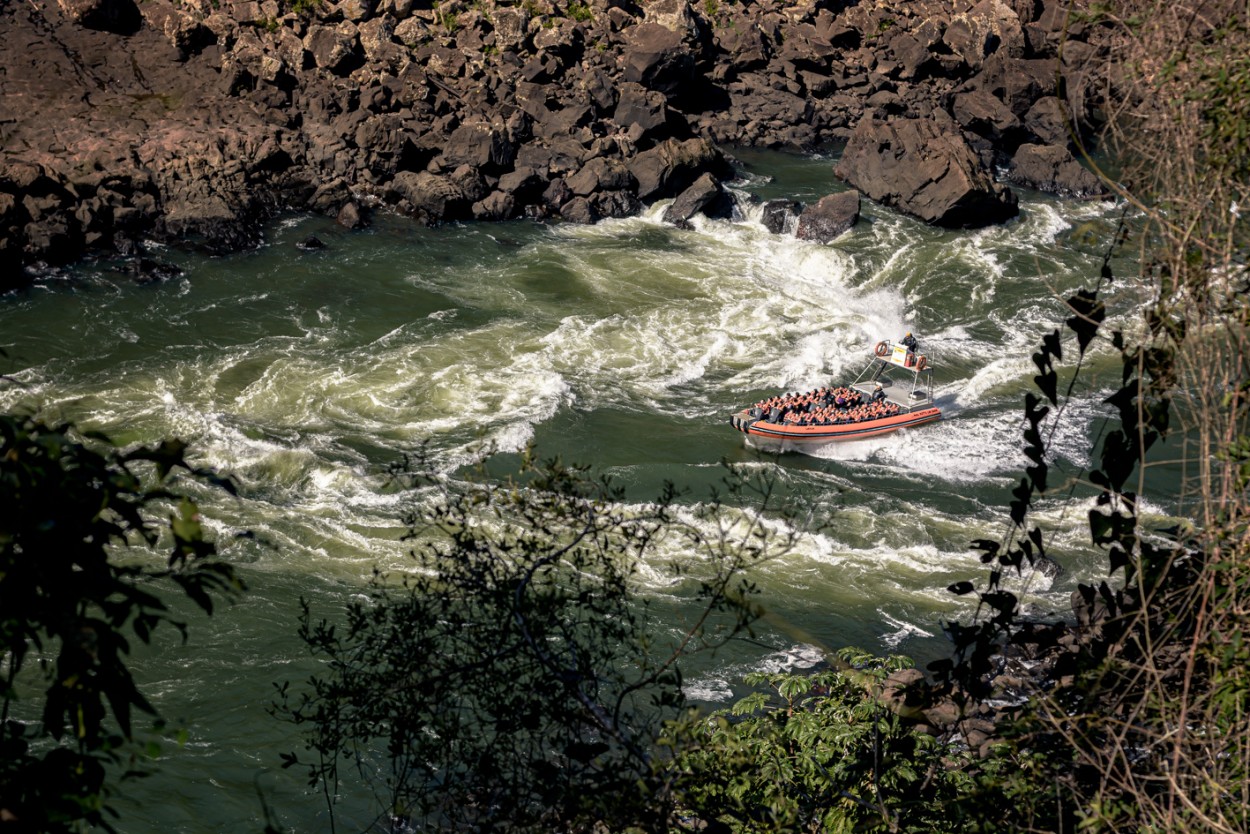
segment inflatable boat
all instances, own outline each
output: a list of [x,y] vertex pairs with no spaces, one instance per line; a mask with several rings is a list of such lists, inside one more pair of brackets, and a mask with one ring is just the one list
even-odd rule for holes
[[876,345],[870,362],[854,381],[844,386],[827,386],[807,392],[788,392],[762,400],[732,415],[729,422],[735,429],[753,437],[804,444],[864,439],[941,420],[941,411],[933,401],[932,366],[924,355],[918,354],[903,345],[882,341]]

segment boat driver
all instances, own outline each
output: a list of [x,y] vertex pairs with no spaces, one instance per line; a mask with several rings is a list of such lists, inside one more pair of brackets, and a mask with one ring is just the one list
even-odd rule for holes
[[871,397],[871,402],[877,402],[885,399],[886,395],[880,382],[875,384],[873,393]]
[[918,350],[918,342],[909,330],[901,341],[901,343],[907,348],[909,352],[915,354]]

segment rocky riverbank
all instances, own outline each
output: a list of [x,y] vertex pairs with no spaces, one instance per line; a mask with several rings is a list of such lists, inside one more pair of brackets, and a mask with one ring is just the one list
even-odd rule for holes
[[[1095,70],[1110,50],[1102,31],[1054,0],[727,1],[723,0],[524,0],[516,4],[474,0],[123,0],[16,0],[0,8],[0,287],[26,281],[22,267],[70,262],[92,254],[137,255],[142,240],[176,240],[222,252],[256,244],[261,220],[287,208],[332,214],[351,228],[365,223],[371,210],[396,210],[428,222],[549,218],[583,223],[636,213],[643,204],[675,196],[668,219],[680,224],[696,213],[727,211],[721,183],[734,173],[724,149],[738,145],[809,149],[846,142],[837,174],[866,196],[938,225],[977,226],[1009,219],[1017,210],[1008,182],[1084,198],[1102,191],[1073,155],[1073,139],[1096,128],[1103,81]],[[858,206],[821,204],[803,227],[824,238],[854,221]]]

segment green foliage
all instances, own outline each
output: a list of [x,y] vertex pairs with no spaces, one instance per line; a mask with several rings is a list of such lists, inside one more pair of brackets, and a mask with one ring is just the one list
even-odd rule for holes
[[289,11],[301,16],[305,16],[312,15],[318,9],[323,0],[289,0]]
[[586,22],[593,19],[593,11],[588,3],[580,2],[573,2],[569,4],[567,12],[570,19],[576,22]]
[[[499,482],[481,475],[462,482],[411,471],[401,476],[412,491],[413,571],[398,581],[376,575],[364,599],[349,603],[342,624],[316,619],[306,605],[299,634],[326,668],[299,694],[280,686],[278,712],[306,729],[310,783],[322,786],[331,801],[352,774],[381,774],[378,790],[385,813],[427,831],[565,831],[600,820],[614,831],[626,826],[663,827],[668,800],[656,779],[664,721],[683,714],[681,660],[691,652],[715,649],[749,628],[758,615],[745,571],[789,546],[772,540],[759,515],[723,508],[717,500],[678,512],[671,488],[650,504],[628,505],[615,485],[555,462],[537,465],[528,456],[517,478]],[[695,602],[702,613],[676,630],[658,628],[647,601],[635,592],[644,565],[662,567],[666,565],[681,580],[671,590]],[[768,490],[731,473],[725,480],[731,496],[767,498]]]
[[838,653],[844,668],[811,675],[757,674],[747,677],[747,683],[768,688],[691,725],[695,744],[688,746],[674,764],[676,788],[683,810],[738,832],[787,831],[869,832],[929,832],[958,830],[949,808],[956,797],[971,790],[975,782],[965,769],[969,757],[947,747],[886,706],[882,698],[884,680],[891,672],[911,666],[904,657],[878,658],[850,649]]
[[435,19],[438,24],[449,34],[454,33],[459,27],[460,23],[458,14],[454,8],[445,8],[435,1],[433,8]]
[[709,18],[713,18],[718,14],[720,9],[718,0],[704,0],[704,12]]
[[[123,452],[99,434],[80,439],[69,426],[49,426],[31,418],[0,415],[0,633],[3,677],[0,681],[0,819],[12,818],[22,831],[78,831],[80,824],[107,825],[108,768],[145,755],[131,740],[134,711],[155,713],[125,664],[131,649],[129,634],[145,643],[163,622],[185,633],[185,624],[175,620],[156,590],[170,584],[211,615],[214,594],[230,594],[243,588],[229,565],[215,559],[215,547],[206,540],[195,504],[168,487],[172,473],[179,469],[228,489],[231,485],[208,472],[190,469],[179,441]],[[169,551],[163,567],[140,560],[123,564],[114,551],[132,544]],[[155,516],[171,503],[176,506],[165,521]]]

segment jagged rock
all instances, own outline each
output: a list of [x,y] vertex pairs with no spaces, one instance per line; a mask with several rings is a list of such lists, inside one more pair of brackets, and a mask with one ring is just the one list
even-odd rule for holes
[[709,173],[705,173],[688,188],[681,193],[665,210],[662,221],[684,228],[688,227],[690,218],[699,213],[716,218],[725,218],[732,215],[733,203],[732,199],[724,190],[717,179]]
[[688,0],[648,0],[644,7],[645,20],[650,23],[658,24],[682,36],[696,32],[695,20]]
[[954,15],[943,35],[943,42],[972,68],[979,68],[989,56],[997,54],[1017,59],[1024,54],[1027,45],[1019,15],[999,0],[984,0],[966,13]]
[[529,15],[524,8],[503,6],[495,8],[493,15],[495,42],[496,47],[506,52],[520,52],[524,50],[529,39],[528,31]]
[[483,220],[506,220],[516,215],[516,200],[512,194],[501,191],[494,191],[482,200],[473,204],[471,209],[474,219]]
[[538,201],[547,186],[547,179],[539,174],[534,168],[520,167],[498,178],[497,190],[524,204],[529,204]]
[[589,196],[601,191],[615,191],[631,189],[636,185],[635,179],[620,159],[612,158],[596,158],[588,161],[577,173],[566,180],[568,186],[576,196]]
[[860,193],[853,190],[823,197],[815,204],[805,207],[799,217],[796,233],[796,238],[823,243],[827,243],[847,231],[858,222],[860,210]]
[[502,171],[511,167],[515,155],[515,151],[503,126],[477,122],[462,125],[452,132],[443,155],[446,163],[450,166],[466,164],[490,171]]
[[1061,146],[1065,147],[1070,143],[1072,119],[1058,96],[1043,96],[1028,110],[1023,119],[1024,127],[1038,140],[1037,144]]
[[727,176],[730,172],[728,164],[721,153],[704,139],[691,139],[684,142],[671,139],[650,150],[640,153],[627,163],[630,172],[638,182],[638,198],[643,201],[654,200],[675,195],[691,185],[704,172]]
[[694,65],[693,57],[678,34],[663,26],[655,23],[644,23],[631,30],[623,56],[624,80],[641,84],[647,88],[668,94],[676,93],[681,85],[689,83],[693,79]]
[[629,128],[636,126],[638,139],[647,138],[661,138],[667,131],[667,123],[668,115],[666,98],[663,94],[649,90],[637,83],[626,82],[619,86],[619,100],[612,118],[619,125]]
[[316,66],[329,72],[339,75],[346,75],[361,64],[357,31],[354,24],[345,21],[336,27],[322,26],[313,26],[304,39],[303,45],[310,54]]
[[[544,0],[484,9],[459,0],[432,5],[412,0],[325,0],[297,15],[277,0],[144,0],[59,0],[41,14],[17,13],[29,4],[10,4],[0,16],[0,101],[40,101],[39,108],[11,108],[0,175],[0,261],[67,261],[89,249],[133,252],[139,240],[191,237],[217,252],[257,243],[259,221],[286,207],[335,215],[353,201],[391,203],[424,219],[568,216],[587,222],[633,210],[644,200],[682,195],[706,172],[718,181],[732,174],[709,141],[803,148],[848,139],[867,111],[942,120],[945,111],[962,124],[981,173],[1009,158],[1024,141],[1062,148],[1068,124],[1054,87],[1057,66],[1067,82],[1063,104],[1074,109],[1078,127],[1100,106],[1097,68],[1109,52],[1105,30],[1068,20],[1057,0],[963,0],[958,4],[853,3],[721,4],[715,12],[683,0],[591,2],[592,20],[575,21],[564,4]],[[931,148],[911,148],[904,166],[932,173],[934,182],[919,189],[937,223],[964,215],[1007,217],[1009,197],[977,183],[945,213],[937,211],[934,191],[964,176],[955,140],[944,127]],[[1065,192],[1089,193],[1089,184],[1051,151],[1026,150],[1014,161],[1013,178]],[[39,163],[25,184],[13,186],[12,162]],[[765,210],[765,223],[784,229],[789,212],[780,204]],[[130,32],[126,37],[104,37],[86,26]]]
[[336,216],[336,223],[345,228],[353,230],[368,227],[368,216],[355,201],[350,200],[342,205]]
[[618,190],[616,191],[601,191],[591,196],[590,201],[594,211],[600,218],[620,218],[632,216],[638,213],[641,208],[641,204],[633,192],[629,190]]
[[761,221],[766,228],[774,234],[781,234],[796,226],[798,217],[801,210],[801,204],[791,199],[778,198],[767,201],[762,208]]
[[560,207],[560,217],[569,222],[587,225],[597,222],[600,218],[589,199],[585,197],[574,197]]
[[952,101],[952,113],[957,121],[964,129],[992,140],[1003,140],[1009,137],[1018,144],[1022,135],[1023,127],[1020,121],[1002,101],[986,90],[969,90],[955,95]]
[[718,29],[715,34],[716,41],[719,47],[729,55],[730,68],[737,72],[760,69],[768,64],[771,54],[769,43],[758,24],[744,15],[732,25]]
[[437,223],[445,220],[461,218],[467,215],[469,206],[462,191],[450,177],[423,172],[417,173],[404,171],[397,174],[388,186],[387,197],[395,201],[402,201],[407,211],[428,223]]
[[1020,146],[1013,158],[1008,177],[1009,181],[1038,190],[1081,199],[1105,196],[1106,188],[1096,175],[1081,165],[1065,146],[1027,144]]
[[834,172],[875,201],[900,210],[933,224],[951,227],[978,227],[1000,222],[1016,215],[1018,209],[1015,195],[1008,189],[994,182],[953,122],[930,119],[907,119],[888,122],[866,119],[857,126]]
[[1023,117],[1040,97],[1055,94],[1055,62],[1049,59],[1013,59],[996,53],[987,60],[981,72],[967,83],[967,89],[985,90],[999,99],[1018,117]]

